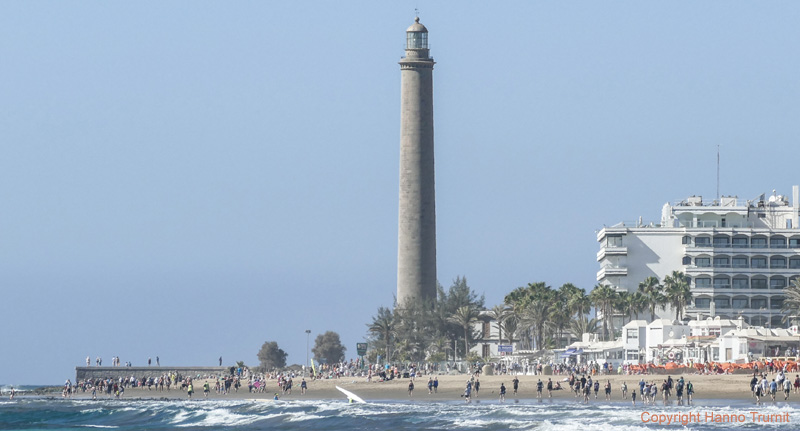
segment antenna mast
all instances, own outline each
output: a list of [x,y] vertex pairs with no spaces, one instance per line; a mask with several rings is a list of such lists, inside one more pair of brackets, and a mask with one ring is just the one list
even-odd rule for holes
[[718,143],[717,148],[717,176],[716,181],[717,179],[717,184],[716,193],[718,202],[722,202],[720,200],[721,198],[719,189],[720,179],[719,181],[720,171],[720,146]]

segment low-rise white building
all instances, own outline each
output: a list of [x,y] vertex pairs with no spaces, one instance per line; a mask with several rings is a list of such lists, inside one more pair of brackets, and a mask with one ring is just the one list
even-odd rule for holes
[[717,358],[711,358],[715,361],[744,363],[764,357],[770,358],[790,356],[792,352],[800,346],[800,336],[787,329],[774,329],[759,327],[751,327],[729,331],[718,339],[719,350]]
[[624,350],[624,363],[629,364],[635,364],[644,363],[646,359],[647,345],[647,322],[644,320],[633,320],[623,326],[621,338]]

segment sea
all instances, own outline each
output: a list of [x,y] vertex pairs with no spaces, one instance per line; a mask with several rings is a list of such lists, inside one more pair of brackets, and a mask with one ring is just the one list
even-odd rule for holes
[[352,404],[344,400],[293,400],[289,401],[257,400],[162,400],[106,399],[94,401],[23,395],[14,400],[0,398],[0,430],[76,430],[99,429],[132,430],[348,430],[567,430],[571,431],[650,430],[795,429],[800,428],[800,410],[795,403],[767,403],[758,407],[749,400],[712,400],[689,406],[644,406],[621,402],[592,401],[585,405],[573,400],[507,400],[504,404],[496,400],[432,402],[424,401],[380,401]]

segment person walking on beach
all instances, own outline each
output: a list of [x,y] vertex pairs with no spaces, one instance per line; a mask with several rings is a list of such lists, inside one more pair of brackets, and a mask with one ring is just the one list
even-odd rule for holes
[[551,398],[552,398],[553,383],[551,378],[548,378],[547,386],[546,386],[548,393],[548,397]]
[[204,396],[207,400],[210,390],[210,386],[207,380],[204,384],[203,388]]
[[694,392],[693,384],[689,380],[686,385],[687,402],[691,405]]
[[189,381],[187,389],[187,394],[189,399],[191,399],[193,392],[193,385],[191,381]]
[[505,400],[506,388],[504,385],[505,384],[501,382],[499,399],[502,404]]
[[755,385],[754,394],[755,399],[757,404],[760,404],[760,399],[762,395],[763,392],[762,385],[759,383]]
[[774,402],[775,400],[776,395],[777,391],[777,384],[774,378],[770,383],[769,390],[772,401]]
[[599,386],[599,381],[595,381],[594,384],[594,388],[593,386],[594,392],[594,398],[596,399],[598,398]]
[[513,391],[513,395],[517,395],[519,384],[519,379],[515,376],[513,380],[512,379]]
[[472,386],[472,382],[469,380],[467,380],[465,391],[463,395],[462,395],[465,399],[465,403],[470,403],[471,399]]
[[540,399],[542,398],[543,383],[540,378],[536,384],[537,390],[537,398]]
[[636,403],[636,391],[635,389],[631,391],[632,403],[635,407]]
[[657,396],[658,388],[654,381],[650,386],[650,399],[653,404],[655,403],[655,400]]
[[432,377],[429,377],[428,384],[427,382],[427,387],[430,395],[433,391],[433,381]]
[[304,378],[301,381],[300,387],[301,389],[301,395],[305,395],[307,390],[307,384]]
[[621,385],[622,398],[623,400],[627,399],[627,387],[626,382],[623,382]]
[[591,387],[588,385],[587,385],[582,389],[583,393],[583,400],[584,404],[587,404],[589,401],[589,399],[591,391]]
[[438,377],[434,377],[433,385],[433,389],[434,393],[437,393],[438,391],[438,387],[439,383],[438,381]]
[[790,380],[786,378],[783,382],[783,386],[784,392],[785,395],[784,400],[788,400],[789,395],[791,391],[792,384]]
[[413,396],[414,384],[413,380],[410,380],[409,383],[408,387],[408,391],[409,397],[411,397]]
[[479,395],[480,383],[478,379],[475,379],[474,388],[475,397],[478,398]]
[[759,379],[757,377],[755,373],[754,373],[752,378],[750,382],[750,386],[753,398],[754,397],[756,397],[756,387],[759,383]]
[[611,387],[610,380],[607,380],[607,382],[604,386],[605,394],[605,399],[610,401],[611,391]]

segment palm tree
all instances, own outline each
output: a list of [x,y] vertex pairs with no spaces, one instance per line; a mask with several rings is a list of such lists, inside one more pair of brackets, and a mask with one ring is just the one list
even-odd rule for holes
[[448,318],[449,321],[461,327],[464,331],[464,336],[465,346],[464,357],[468,356],[469,348],[469,343],[468,345],[469,336],[472,331],[472,324],[478,320],[478,310],[469,305],[465,305],[458,308],[453,315]]
[[784,290],[785,297],[782,305],[781,312],[785,314],[782,319],[783,323],[792,318],[797,318],[800,313],[800,279],[794,279]]
[[502,344],[503,336],[502,338],[504,327],[504,322],[510,315],[510,311],[509,307],[505,304],[499,304],[491,308],[488,312],[489,317],[490,317],[497,323],[495,323],[498,329],[498,344]]
[[545,336],[545,332],[552,315],[552,310],[551,306],[553,299],[553,290],[540,292],[540,293],[532,297],[522,310],[520,317],[520,326],[532,333],[535,349],[542,349]]
[[513,314],[518,318],[518,330],[527,333],[524,339],[524,347],[541,349],[550,316],[551,306],[555,300],[555,294],[551,287],[542,282],[536,282],[516,289],[505,296],[504,302],[512,306]]
[[515,333],[517,332],[518,324],[519,320],[517,315],[510,311],[508,316],[504,319],[503,328],[505,334],[508,340],[508,344],[512,344],[515,337]]
[[394,323],[394,316],[391,309],[380,307],[377,315],[373,317],[373,322],[368,325],[368,331],[376,337],[381,342],[385,344],[385,360],[390,361],[390,347],[392,343],[395,332]]
[[650,313],[651,321],[655,319],[655,310],[657,306],[663,306],[666,302],[663,293],[663,289],[657,277],[651,277],[646,278],[643,282],[639,283],[638,289],[646,298]]
[[687,276],[683,272],[677,271],[673,271],[671,275],[664,278],[664,295],[667,303],[675,308],[676,316],[676,320],[681,320],[685,309],[692,299],[692,294]]
[[617,301],[617,294],[615,290],[608,285],[600,284],[595,286],[595,287],[589,295],[589,297],[593,304],[603,317],[603,328],[604,340],[608,340],[610,335],[613,334],[613,317],[614,305]]
[[596,333],[598,330],[600,325],[598,320],[595,318],[588,319],[586,316],[582,316],[578,319],[574,320],[570,323],[570,331],[578,337],[580,338],[582,334],[587,333]]
[[648,301],[644,294],[638,291],[634,291],[636,292],[631,293],[629,299],[629,312],[633,313],[634,320],[639,320],[639,313],[644,310],[648,307]]

